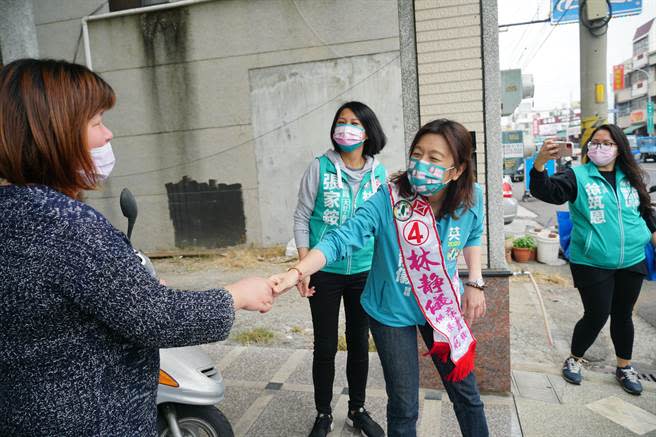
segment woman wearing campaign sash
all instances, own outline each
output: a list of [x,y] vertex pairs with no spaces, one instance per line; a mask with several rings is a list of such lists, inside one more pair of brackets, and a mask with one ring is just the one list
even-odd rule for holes
[[[484,410],[473,371],[476,342],[470,329],[471,324],[485,314],[484,286],[481,270],[481,240],[484,218],[482,190],[474,181],[471,137],[466,128],[457,122],[441,119],[426,124],[417,133],[410,147],[410,161],[407,171],[395,176],[390,184],[384,185],[340,227],[329,232],[300,262],[285,273],[273,276],[277,293],[287,290],[330,263],[344,259],[374,240],[373,262],[361,299],[362,305],[369,317],[369,323],[383,368],[388,398],[387,413],[387,432],[389,436],[415,436],[419,405],[419,368],[417,354],[417,328],[420,331],[453,405],[463,436],[487,436],[488,432]],[[462,252],[469,271],[469,279],[463,285],[458,276],[457,261]],[[310,296],[314,291],[307,288],[306,293]]]
[[[372,241],[340,260],[330,263],[311,276],[307,274],[299,285],[300,295],[309,297],[314,333],[313,376],[315,402],[317,416],[309,437],[324,437],[333,427],[331,404],[335,371],[335,359],[338,342],[338,324],[341,300],[343,300],[346,323],[347,362],[346,373],[349,389],[349,405],[347,417],[351,425],[370,437],[384,436],[383,429],[371,417],[364,407],[368,370],[368,347],[369,333],[368,318],[361,305],[360,299],[371,266],[373,246]],[[386,138],[375,113],[363,103],[352,101],[342,105],[335,113],[330,130],[332,148],[312,161],[302,178],[298,196],[298,204],[294,217],[294,233],[300,259],[304,258],[312,247],[317,245],[324,235],[344,222],[377,191],[378,187],[387,182],[387,172],[375,157],[385,146]]]
[[639,396],[643,390],[636,371],[631,364],[634,335],[632,316],[633,308],[638,298],[647,269],[645,261],[645,247],[651,240],[656,241],[656,231],[650,197],[645,185],[642,170],[633,157],[628,139],[617,125],[606,124],[597,128],[590,137],[582,164],[549,177],[544,170],[546,162],[560,157],[559,145],[551,139],[546,140],[535,160],[531,174],[530,191],[537,198],[554,205],[568,202],[572,224],[570,250],[570,266],[574,283],[580,294],[584,310],[583,316],[575,325],[572,336],[570,355],[563,364],[562,375],[567,382],[577,385],[582,384],[582,358],[610,317],[610,332],[616,355],[616,379],[626,392]]

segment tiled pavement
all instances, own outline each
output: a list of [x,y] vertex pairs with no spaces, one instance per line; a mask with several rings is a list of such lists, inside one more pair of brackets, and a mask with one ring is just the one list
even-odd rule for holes
[[536,366],[513,370],[513,391],[522,430],[524,436],[571,436],[618,437],[642,435],[656,437],[656,383],[643,381],[644,390],[641,396],[633,396],[624,392],[611,374],[584,370],[584,379],[581,387],[566,383],[560,376],[557,369]]
[[[219,406],[231,422],[237,436],[279,437],[307,436],[314,421],[315,414],[311,371],[312,351],[302,350],[251,347],[232,347],[215,345],[204,347],[214,357],[226,383],[226,398]],[[459,436],[456,418],[445,392],[433,390],[422,390],[420,394],[420,419],[418,426],[419,436]],[[506,437],[521,436],[512,396],[484,396],[489,425],[493,436]],[[382,370],[377,354],[371,352],[366,406],[374,418],[385,427],[386,415],[386,398]],[[335,429],[330,436],[352,436],[352,430],[344,423],[348,399],[345,372],[346,354],[339,351],[336,360],[335,395],[333,401]]]
[[[585,385],[578,387],[568,385],[559,377],[557,369],[524,366],[513,370],[513,396],[483,395],[491,435],[500,437],[531,436],[603,436],[616,437],[641,435],[656,436],[656,383],[645,383],[645,393],[639,397],[631,396],[621,391],[610,375],[591,372],[586,373]],[[226,382],[226,397],[219,407],[232,423],[236,436],[279,437],[307,436],[315,417],[311,371],[312,353],[308,350],[250,347],[231,347],[218,344],[203,347],[213,356]],[[422,390],[420,394],[420,417],[418,425],[418,436],[459,436],[460,434],[452,407],[444,391]],[[333,401],[335,429],[330,436],[351,436],[354,432],[344,423],[348,398],[346,387],[345,369],[346,353],[339,352],[336,359],[335,395]],[[385,424],[386,399],[383,376],[377,354],[371,353],[366,406],[381,425]]]

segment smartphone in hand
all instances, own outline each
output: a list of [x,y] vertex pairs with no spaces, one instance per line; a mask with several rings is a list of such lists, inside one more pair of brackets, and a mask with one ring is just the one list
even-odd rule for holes
[[557,141],[553,142],[559,146],[559,156],[562,157],[571,157],[573,154],[573,144],[572,142],[562,141]]

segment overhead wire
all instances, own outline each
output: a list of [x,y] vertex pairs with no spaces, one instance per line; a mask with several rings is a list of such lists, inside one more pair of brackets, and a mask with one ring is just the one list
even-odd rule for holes
[[[521,36],[517,41],[510,53],[514,54],[524,39],[530,27],[526,26]],[[535,20],[539,15],[540,9],[540,2],[536,3],[536,9],[534,14],[531,20]],[[516,65],[517,60],[516,62],[511,63],[510,66],[512,69],[512,66]],[[519,57],[519,55],[516,56]]]
[[[549,39],[553,33],[557,26],[559,26],[562,21],[566,15],[564,12],[559,18],[557,22],[553,25],[551,29],[547,35],[533,52],[530,58],[527,58],[527,61],[522,65],[522,69],[528,67],[535,58],[541,49],[544,45]],[[557,9],[559,5],[564,1],[562,0],[558,0],[558,2],[554,4],[554,9]]]

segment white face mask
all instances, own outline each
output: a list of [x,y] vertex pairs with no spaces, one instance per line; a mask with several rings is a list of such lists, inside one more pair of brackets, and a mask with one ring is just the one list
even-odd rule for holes
[[111,144],[109,142],[101,147],[91,149],[91,154],[96,170],[96,174],[99,180],[103,181],[107,179],[112,171],[116,161]]

